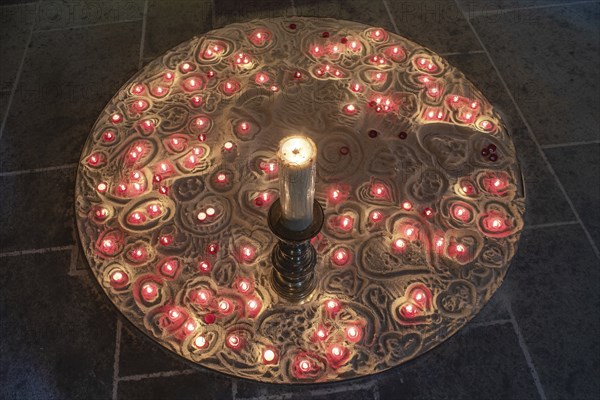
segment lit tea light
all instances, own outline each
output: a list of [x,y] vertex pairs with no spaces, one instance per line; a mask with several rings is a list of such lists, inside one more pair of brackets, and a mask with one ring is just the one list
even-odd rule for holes
[[311,224],[313,217],[314,197],[316,173],[316,163],[317,151],[315,143],[308,137],[297,135],[284,138],[280,143],[277,155],[280,168],[280,198],[284,225],[289,229],[299,231],[304,229]]
[[329,198],[334,202],[341,200],[342,194],[340,190],[336,189],[335,189],[331,191],[330,194]]
[[404,201],[402,204],[402,208],[406,211],[410,211],[413,207],[413,204],[409,201]]
[[111,117],[111,121],[115,124],[122,122],[123,118],[121,114],[113,114]]
[[412,304],[406,303],[401,308],[400,312],[403,317],[411,319],[416,317],[419,313],[419,310],[414,306]]
[[205,260],[199,262],[198,267],[200,271],[200,272],[205,273],[210,272],[211,268],[211,263]]
[[204,336],[200,335],[199,336],[198,335],[194,341],[194,343],[195,347],[199,349],[203,349],[207,347],[208,346],[208,342],[206,338]]
[[116,289],[119,289],[125,287],[129,281],[129,277],[128,276],[125,272],[119,269],[113,271],[110,276],[110,280],[111,286],[112,286]]
[[133,212],[128,218],[128,222],[132,223],[133,224],[139,224],[144,222],[146,218],[145,217],[142,213],[138,212]]
[[212,207],[208,207],[206,210],[206,212],[207,216],[211,217],[215,215],[216,214],[216,210]]
[[156,86],[151,89],[151,93],[156,97],[160,97],[158,98],[164,97],[167,93],[168,92],[167,88],[166,88],[162,86]]
[[169,261],[165,261],[161,267],[161,272],[165,275],[170,277],[174,276],[174,275],[178,268],[178,262],[175,260],[167,260]]
[[343,266],[347,264],[350,258],[350,255],[347,249],[343,248],[339,248],[334,251],[332,255],[332,259],[333,263],[339,266]]
[[455,218],[463,222],[468,222],[471,218],[471,212],[466,208],[462,206],[458,205],[457,205],[453,207],[453,214]]
[[334,315],[338,313],[341,309],[341,305],[339,301],[335,299],[330,299],[325,302],[325,307],[327,311],[330,315]]
[[255,299],[252,299],[247,302],[247,306],[250,311],[253,312],[258,310],[259,304]]
[[322,340],[320,341],[327,339],[328,335],[329,335],[328,331],[325,327],[321,326],[319,326],[315,333],[315,338],[318,340]]
[[232,348],[232,349],[236,350],[240,348],[242,344],[242,340],[239,336],[235,334],[230,334],[227,338],[226,342],[228,347]]
[[269,77],[267,74],[263,73],[257,73],[255,77],[255,83],[261,85],[266,83],[269,82]]
[[437,238],[435,242],[435,246],[439,249],[443,247],[445,242],[443,238]]
[[200,89],[202,87],[201,83],[203,83],[197,78],[192,77],[190,78],[185,80],[183,84],[184,90],[188,91],[192,91]]
[[483,129],[487,131],[493,130],[494,126],[491,122],[487,120],[484,120],[480,122],[479,126]]
[[216,182],[222,184],[227,183],[227,175],[224,173],[218,173],[216,176]]
[[144,300],[148,302],[152,302],[157,299],[158,295],[158,287],[155,283],[151,282],[146,282],[148,283],[143,284],[141,288],[141,295]]
[[193,301],[198,304],[202,305],[206,305],[210,303],[212,296],[211,292],[205,289],[200,289],[195,292],[192,292]]
[[224,150],[229,151],[233,149],[234,147],[234,143],[230,141],[228,141],[224,143],[223,148]]
[[393,247],[396,251],[401,252],[405,251],[407,246],[405,240],[404,240],[400,238],[398,239],[396,239],[393,243]]
[[383,218],[383,216],[381,212],[376,210],[370,213],[370,220],[375,223],[376,223],[382,220]]
[[141,124],[142,130],[146,133],[150,133],[154,130],[155,126],[154,121],[150,120],[144,120]]
[[185,327],[188,333],[192,333],[196,328],[196,326],[194,322],[188,322]]
[[219,247],[217,243],[210,243],[207,247],[207,249],[208,253],[212,255],[216,255],[218,251]]
[[354,343],[358,342],[361,338],[362,334],[360,328],[356,326],[350,326],[345,329],[345,331],[346,337],[349,341]]
[[299,369],[303,372],[307,372],[311,370],[312,369],[312,365],[309,359],[302,359],[298,364]]
[[218,302],[218,307],[219,311],[223,314],[230,314],[233,310],[233,305],[229,300],[225,299],[222,300]]
[[180,68],[181,72],[186,73],[194,69],[194,66],[187,62],[181,64]]
[[277,356],[276,352],[272,349],[268,348],[263,351],[262,358],[264,363],[267,364],[272,364],[276,362]]
[[225,95],[232,95],[237,92],[240,88],[240,83],[235,80],[229,80],[222,84],[222,89]]
[[247,245],[242,247],[241,252],[243,260],[247,262],[251,261],[255,258],[256,252],[255,248],[253,246]]
[[347,216],[342,216],[339,220],[339,228],[345,231],[349,231],[352,230],[353,226],[353,220],[351,217]]
[[136,95],[139,95],[145,92],[145,86],[142,84],[137,84],[132,87],[132,93]]
[[239,281],[237,285],[239,293],[246,294],[250,292],[252,288],[252,284],[249,280],[244,278]]
[[168,314],[170,319],[172,320],[176,320],[180,318],[181,314],[180,312],[174,309],[171,309]]
[[377,42],[381,42],[387,39],[387,32],[384,30],[380,28],[375,28],[377,29],[372,29],[367,32],[368,36],[373,40]]
[[111,131],[105,131],[103,134],[103,138],[105,142],[110,142],[114,141],[115,137],[115,134]]
[[348,115],[355,115],[358,111],[357,107],[353,104],[348,104],[343,107],[343,112]]
[[174,75],[173,73],[169,71],[164,74],[163,77],[165,81],[172,81],[174,77]]
[[137,263],[138,263],[145,260],[146,258],[146,249],[143,247],[136,247],[132,249],[131,249],[129,253],[129,258],[133,261]]
[[437,98],[441,95],[441,91],[439,86],[436,83],[435,85],[431,85],[427,90],[428,97]]
[[172,235],[162,235],[161,237],[160,235],[159,241],[161,245],[166,246],[170,245],[173,241],[174,239]]
[[309,47],[309,53],[318,58],[319,57],[324,54],[324,49],[321,47],[317,45],[316,45]]
[[330,354],[335,361],[340,361],[344,356],[345,355],[345,351],[343,347],[339,345],[333,345],[330,349]]
[[415,227],[409,226],[411,227],[407,227],[404,232],[406,237],[407,237],[410,239],[414,239],[414,237],[418,236],[418,231]]
[[106,208],[102,207],[98,206],[100,207],[96,207],[94,211],[94,215],[96,219],[101,221],[107,218],[109,214],[109,212]]
[[386,196],[386,188],[384,185],[380,184],[373,184],[371,187],[371,194],[376,197],[381,198]]
[[270,41],[271,33],[268,31],[261,29],[255,29],[248,37],[252,44],[258,47],[262,47],[266,45]]
[[250,125],[249,123],[244,121],[245,122],[240,122],[238,125],[238,132],[241,133],[247,133],[250,129]]
[[352,92],[358,93],[362,92],[363,88],[359,83],[355,83],[350,86]]
[[96,167],[102,164],[103,158],[101,154],[95,153],[94,153],[87,158],[87,162],[89,166]]

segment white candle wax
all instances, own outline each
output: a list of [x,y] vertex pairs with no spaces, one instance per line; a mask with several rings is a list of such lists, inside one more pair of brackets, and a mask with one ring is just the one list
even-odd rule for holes
[[284,138],[280,143],[278,152],[280,199],[282,209],[284,224],[290,230],[300,231],[308,227],[313,220],[313,207],[315,187],[317,149],[315,143],[308,137],[296,135]]

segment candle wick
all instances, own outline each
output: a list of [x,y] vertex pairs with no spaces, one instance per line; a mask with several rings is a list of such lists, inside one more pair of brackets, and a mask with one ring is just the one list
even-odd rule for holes
[[300,154],[300,149],[296,148],[292,150],[292,152],[295,156],[296,155]]

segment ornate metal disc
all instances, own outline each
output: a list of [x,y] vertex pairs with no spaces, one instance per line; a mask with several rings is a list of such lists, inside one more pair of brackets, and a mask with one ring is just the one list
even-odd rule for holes
[[[85,254],[101,286],[123,315],[162,346],[191,361],[228,374],[260,381],[283,383],[334,381],[371,374],[403,363],[441,343],[469,321],[499,287],[514,254],[523,224],[524,192],[513,145],[496,111],[465,77],[433,52],[387,31],[342,20],[301,18],[256,20],[228,26],[183,43],[143,68],[116,94],[100,115],[83,150],[76,186],[78,228]],[[267,226],[267,210],[277,196],[276,146],[283,136],[299,133],[312,137],[318,148],[316,197],[325,210],[325,225],[313,243],[318,252],[316,291],[305,303],[291,304],[279,299],[270,286],[270,254],[276,239]]]

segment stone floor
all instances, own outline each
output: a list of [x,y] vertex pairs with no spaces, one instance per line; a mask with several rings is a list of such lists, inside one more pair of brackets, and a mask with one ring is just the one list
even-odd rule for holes
[[[600,184],[600,63],[599,48],[600,2],[556,0],[414,1],[376,0],[319,1],[315,0],[169,0],[43,0],[35,2],[0,0],[0,397],[7,399],[192,399],[308,398],[339,399],[600,399]],[[73,194],[76,168],[80,151],[99,112],[121,84],[148,61],[189,37],[235,21],[281,15],[327,16],[359,21],[392,30],[440,53],[468,76],[505,115],[512,128],[527,184],[527,223],[519,250],[503,286],[480,315],[446,343],[410,363],[378,375],[344,383],[298,387],[257,384],[192,367],[154,345],[119,318],[87,274],[85,260],[80,256],[74,227]]]

